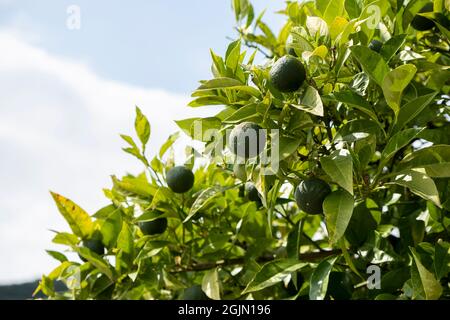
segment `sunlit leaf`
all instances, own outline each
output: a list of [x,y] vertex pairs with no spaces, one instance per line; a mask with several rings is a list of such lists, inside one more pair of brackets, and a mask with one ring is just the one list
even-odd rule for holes
[[345,233],[352,216],[354,207],[354,200],[352,195],[347,192],[343,190],[338,190],[331,193],[324,201],[323,206],[329,238],[331,243],[337,243]]
[[72,201],[56,193],[50,192],[60,212],[68,223],[72,230],[74,234],[82,238],[85,238],[90,236],[93,230],[93,224],[91,219],[89,215],[80,207]]
[[245,289],[242,294],[246,294],[252,292],[258,291],[271,286],[275,285],[281,281],[291,273],[296,271],[306,266],[308,264],[294,260],[282,259],[284,260],[277,260],[270,262],[266,263],[256,275],[250,282]]

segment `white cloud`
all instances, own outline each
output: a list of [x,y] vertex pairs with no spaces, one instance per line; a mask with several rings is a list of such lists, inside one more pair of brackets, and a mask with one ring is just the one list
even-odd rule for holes
[[139,105],[152,123],[152,137],[149,150],[154,153],[170,134],[177,130],[172,120],[194,116],[193,110],[186,107],[187,97],[174,94],[161,90],[135,87],[98,77],[85,65],[56,56],[30,44],[11,32],[0,31],[0,192],[0,283],[8,283],[33,279],[50,270],[56,265],[44,250],[56,247],[49,244],[52,236],[48,229],[68,230],[58,213],[48,193],[49,188],[72,199],[91,213],[106,203],[101,188],[110,186],[110,174],[122,174],[126,172],[137,172],[142,169],[137,162],[119,149],[125,145],[119,138],[118,133],[133,134],[134,105]]

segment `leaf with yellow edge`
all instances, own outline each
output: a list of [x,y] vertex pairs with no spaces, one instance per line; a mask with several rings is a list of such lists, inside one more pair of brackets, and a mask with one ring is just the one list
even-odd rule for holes
[[80,207],[72,201],[56,193],[50,192],[60,212],[68,223],[70,227],[74,234],[82,238],[88,238],[91,234],[93,230],[93,224],[90,216]]

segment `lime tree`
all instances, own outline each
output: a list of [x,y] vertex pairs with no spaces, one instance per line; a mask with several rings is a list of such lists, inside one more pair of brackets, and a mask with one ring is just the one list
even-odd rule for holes
[[[378,300],[449,299],[450,243],[450,87],[449,20],[448,1],[409,0],[405,1],[341,0],[287,1],[278,12],[286,18],[281,30],[273,30],[247,0],[232,0],[238,33],[221,55],[211,50],[212,73],[193,93],[189,108],[223,106],[214,116],[176,120],[180,129],[197,141],[185,161],[175,159],[170,151],[179,134],[173,134],[150,159],[145,149],[151,134],[150,123],[138,107],[136,111],[135,136],[121,135],[127,146],[124,150],[143,164],[143,171],[121,177],[113,176],[111,184],[103,190],[109,205],[89,213],[64,196],[52,192],[53,199],[71,231],[55,233],[53,242],[62,246],[62,251],[47,251],[60,265],[42,277],[38,290],[52,299],[372,299]],[[68,289],[62,292],[54,290],[55,281],[63,281]],[[252,141],[250,132],[264,132]]]

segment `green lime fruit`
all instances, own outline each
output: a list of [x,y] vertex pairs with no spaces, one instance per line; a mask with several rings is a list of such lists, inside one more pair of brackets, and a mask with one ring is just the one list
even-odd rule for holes
[[320,214],[324,212],[322,206],[325,199],[331,192],[330,186],[324,181],[320,179],[316,178],[310,178],[310,179],[302,181],[296,189],[295,194],[295,199],[300,209],[305,212],[309,214]]
[[178,166],[169,170],[167,174],[166,179],[168,185],[171,190],[176,193],[185,193],[189,191],[193,187],[195,178],[193,172],[185,166]]
[[379,53],[383,45],[383,43],[381,41],[377,40],[372,40],[369,45],[368,47],[372,50],[378,53]]
[[247,197],[250,201],[257,202],[261,203],[261,200],[260,195],[257,189],[254,184],[249,183],[245,186]]
[[270,80],[272,84],[275,88],[281,92],[293,92],[297,91],[306,79],[306,72],[304,67],[302,63],[296,58],[292,56],[288,55],[281,58],[275,63],[270,71]]
[[[139,223],[139,227],[144,235],[156,235],[164,233],[166,231],[168,223],[167,218],[159,218],[154,220],[141,222]],[[158,213],[163,214],[162,212],[158,212]]]
[[[82,245],[85,248],[87,248],[94,253],[101,256],[102,255],[104,254],[105,250],[105,248],[101,240],[97,239],[85,239],[87,240],[83,240]],[[85,258],[80,255],[79,254],[80,259],[85,262],[87,261]]]
[[260,154],[264,149],[266,142],[266,137],[265,130],[255,123],[249,122],[244,122],[234,127],[230,134],[229,141],[229,149],[236,155],[240,158],[249,159],[253,158]]
[[[419,15],[415,15],[411,22],[412,27],[416,30],[421,31],[426,31],[432,29],[435,25],[435,23],[431,20],[425,17]],[[433,3],[431,2],[425,5],[418,13],[422,13],[433,12]]]
[[185,289],[182,296],[182,300],[207,300],[209,299],[205,293],[203,291],[200,285],[195,285],[191,287]]

